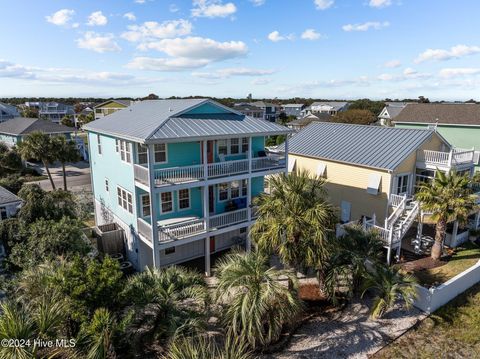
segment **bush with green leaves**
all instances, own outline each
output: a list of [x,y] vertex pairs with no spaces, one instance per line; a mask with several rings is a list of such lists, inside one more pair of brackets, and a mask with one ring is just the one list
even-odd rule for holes
[[244,359],[253,359],[253,356],[246,345],[238,339],[233,339],[229,336],[225,341],[223,346],[215,342],[214,338],[208,338],[204,336],[198,336],[194,337],[180,337],[173,341],[169,347],[167,354],[162,357],[164,359]]

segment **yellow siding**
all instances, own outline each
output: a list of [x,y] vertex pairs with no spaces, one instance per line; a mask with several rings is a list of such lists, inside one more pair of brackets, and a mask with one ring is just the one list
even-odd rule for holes
[[100,108],[107,108],[122,109],[126,107],[128,107],[124,105],[113,101],[111,101],[101,106]]
[[[391,175],[386,171],[322,160],[289,154],[290,159],[296,159],[296,169],[307,169],[311,174],[316,174],[319,163],[327,164],[325,173],[327,178],[327,188],[330,200],[335,206],[340,207],[342,201],[346,201],[351,203],[351,220],[360,219],[363,215],[370,217],[375,213],[378,222],[383,224],[388,206],[388,196],[390,191]],[[369,175],[374,173],[380,174],[382,178],[378,195],[372,195],[367,192],[367,188]]]

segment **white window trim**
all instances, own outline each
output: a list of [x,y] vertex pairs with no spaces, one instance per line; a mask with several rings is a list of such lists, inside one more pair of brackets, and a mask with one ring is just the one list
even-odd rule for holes
[[[238,180],[239,184],[239,188],[238,186],[239,192],[239,196],[234,198],[231,197],[231,191],[232,187],[231,182],[228,182],[227,197],[228,198],[224,200],[220,200],[220,182],[217,186],[217,194],[218,202],[222,203],[225,202],[232,200],[243,198],[247,198],[248,194],[248,181],[247,184],[247,195],[242,195],[242,180]],[[226,182],[221,182],[224,183]]]
[[[134,197],[132,193],[129,191],[120,186],[117,185],[117,191],[116,196],[117,194],[117,200],[116,202],[118,207],[122,208],[125,212],[131,215],[134,213],[135,203]],[[118,200],[118,189],[120,189],[122,191],[126,192],[127,203],[127,207],[126,209],[122,206],[124,205],[119,205]],[[131,213],[128,209],[128,194],[130,194],[132,199],[132,204],[131,202],[132,207],[132,211]],[[123,200],[123,198],[121,199]],[[123,201],[121,202],[123,203]]]
[[177,193],[177,204],[178,212],[185,211],[191,209],[191,190],[188,188],[182,190],[188,190],[188,196],[189,206],[184,208],[180,208],[180,192],[181,190],[176,191]]
[[152,215],[145,215],[144,211],[143,200],[144,197],[148,197],[150,202],[150,196],[147,192],[146,194],[141,194],[140,197],[140,207],[141,217],[144,218],[150,216]]
[[110,186],[109,179],[107,178],[104,179],[104,183],[105,191],[108,193],[110,193]]
[[399,195],[398,190],[398,182],[400,177],[408,176],[407,177],[407,194],[411,192],[411,173],[398,173],[400,174],[396,174],[395,177],[394,188],[397,195]]
[[99,155],[103,155],[103,148],[101,140],[101,138],[100,134],[95,135],[97,136],[97,151]]
[[154,152],[154,156],[155,164],[167,164],[168,162],[168,147],[167,143],[160,143],[157,145],[163,144],[165,147],[165,161],[157,162],[155,159],[155,152],[156,154],[155,147],[155,143],[153,146]]
[[140,151],[139,150],[142,145],[143,144],[137,143],[136,150],[136,162],[141,165],[148,165],[148,146],[147,149],[146,153],[147,159],[147,161],[143,163],[140,162],[139,155]]
[[[175,207],[174,192],[172,191],[165,191],[167,192],[163,192],[159,193],[160,205],[160,214],[167,214],[175,212]],[[162,193],[169,193],[171,194],[171,198],[172,208],[170,211],[163,211],[163,208],[162,203],[163,205],[162,197]]]
[[[132,149],[133,146],[132,145],[129,141],[124,140],[120,140],[119,143],[119,152],[120,158],[122,162],[127,164],[132,165],[133,160]],[[124,149],[125,159],[122,159],[122,142],[125,146]],[[127,161],[127,153],[131,154],[130,155],[130,162]],[[128,148],[128,152],[127,150]]]
[[247,146],[249,142],[248,139],[249,137],[244,136],[242,137],[233,137],[233,140],[234,139],[238,139],[238,143],[239,151],[240,152],[231,154],[231,140],[232,138],[224,139],[222,139],[226,141],[227,154],[222,154],[219,152],[219,148],[218,141],[220,140],[217,140],[216,145],[216,151],[217,157],[222,156],[233,156],[248,155],[248,150],[245,152],[242,151],[242,148],[243,138],[247,138]]

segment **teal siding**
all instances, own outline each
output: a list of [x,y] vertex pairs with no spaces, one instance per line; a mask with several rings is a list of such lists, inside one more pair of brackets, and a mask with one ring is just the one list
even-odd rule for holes
[[265,137],[263,136],[259,137],[252,137],[252,144],[253,156],[251,157],[258,157],[258,153],[259,151],[263,151],[265,148]]
[[[133,165],[121,161],[120,154],[116,152],[115,139],[112,137],[101,135],[102,154],[98,154],[97,137],[96,133],[89,133],[89,137],[90,157],[95,198],[101,203],[103,202],[107,208],[108,208],[126,224],[131,225],[135,228],[137,227],[136,218],[136,196],[135,191]],[[117,185],[132,193],[134,213],[132,215],[117,204]],[[109,192],[106,192],[105,183],[106,177],[109,182]]]
[[252,197],[258,196],[260,193],[264,192],[264,177],[262,176],[260,177],[256,177],[252,178]]
[[214,105],[209,103],[206,103],[191,110],[185,113],[188,114],[215,114],[230,113],[232,112],[228,110]]
[[15,136],[3,134],[0,134],[0,142],[3,142],[9,146],[11,146],[16,145],[19,141],[20,143],[20,138],[19,136]]
[[[195,216],[200,218],[203,217],[203,211],[202,190],[200,187],[190,188],[190,209],[180,210],[178,203],[178,192],[176,191],[173,192],[173,212],[166,214],[160,214],[159,212],[158,220],[163,220],[172,218],[183,217],[190,217]],[[160,195],[157,195],[157,200],[160,208],[161,204],[160,199]]]
[[167,163],[155,164],[155,168],[166,168],[182,166],[188,166],[197,165],[201,164],[201,147],[200,142],[185,142],[183,143],[171,143],[167,144]]

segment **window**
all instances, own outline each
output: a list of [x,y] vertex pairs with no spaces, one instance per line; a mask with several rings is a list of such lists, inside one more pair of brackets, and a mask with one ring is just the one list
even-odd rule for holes
[[141,164],[147,164],[148,162],[148,157],[147,146],[143,145],[144,144],[139,144],[137,145],[138,163]]
[[131,163],[131,147],[130,143],[126,141],[120,140],[120,152],[121,160],[128,163]]
[[150,197],[148,194],[144,194],[140,196],[141,200],[141,209],[142,217],[145,217],[150,216],[151,212],[150,211]]
[[183,189],[178,191],[178,202],[179,208],[180,210],[189,209],[190,207],[190,190],[188,189]]
[[218,140],[218,154],[228,155],[228,151],[227,140]]
[[219,184],[219,199],[220,201],[224,201],[228,199],[229,186],[228,183],[223,183]]
[[167,213],[169,213],[173,211],[173,199],[172,192],[164,192],[162,193],[161,194],[161,212],[162,214]]
[[120,142],[117,138],[115,141],[115,148],[117,154],[119,151],[119,142]]
[[154,152],[155,162],[158,163],[163,163],[167,162],[167,153],[166,144],[155,144],[154,147]]
[[109,192],[109,181],[106,177],[105,179],[105,191],[108,192]]
[[97,140],[98,152],[101,156],[102,153],[102,150],[101,139],[100,135],[97,134]]
[[165,255],[174,254],[175,252],[175,247],[169,247],[171,248],[166,248],[165,251]]
[[234,138],[230,139],[230,154],[238,154],[240,150],[239,147],[239,139],[237,138]]
[[129,192],[120,187],[117,187],[118,206],[119,205],[120,206],[130,213],[133,213],[133,205],[132,194]]
[[398,195],[408,193],[408,182],[409,176],[408,174],[406,175],[401,175],[397,177],[397,192],[396,192]]
[[242,138],[242,153],[247,153],[249,148],[249,138],[245,137],[246,138]]
[[248,193],[247,184],[247,180],[245,179],[246,180],[242,180],[242,196],[245,197],[246,197]]
[[231,185],[230,198],[236,198],[240,197],[240,185],[239,181],[232,181],[230,187]]

